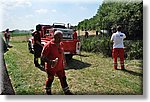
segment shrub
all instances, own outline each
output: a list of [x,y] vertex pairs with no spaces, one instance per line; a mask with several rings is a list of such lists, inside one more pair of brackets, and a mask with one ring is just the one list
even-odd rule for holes
[[[89,52],[100,53],[104,54],[102,55],[109,57],[107,56],[111,57],[112,47],[111,42],[110,44],[110,39],[109,37],[105,37],[91,36],[90,37],[85,39],[82,35],[81,40],[81,50]],[[126,58],[131,60],[132,59],[143,59],[143,41],[141,40],[126,40],[124,41],[125,47],[125,56]]]
[[143,41],[141,40],[137,40],[135,41],[131,40],[133,41],[129,40],[125,42],[125,46],[127,47],[127,52],[126,50],[127,56],[127,58],[130,59],[143,59]]

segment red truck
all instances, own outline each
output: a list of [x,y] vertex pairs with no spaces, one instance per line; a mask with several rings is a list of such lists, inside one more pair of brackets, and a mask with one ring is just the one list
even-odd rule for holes
[[[73,29],[72,29],[65,27],[65,24],[61,23],[55,23],[52,25],[42,25],[40,24],[36,26],[36,30],[40,30],[41,32],[40,31],[41,39],[41,43],[44,45],[45,44],[52,39],[54,32],[54,31],[59,30],[63,32],[63,41],[62,41],[64,45],[64,53],[66,57],[66,59],[70,60],[71,58],[72,60],[73,55],[75,55],[80,54],[80,50],[81,44],[79,39],[74,39],[73,36],[74,32]],[[33,35],[30,39],[29,37],[28,44],[28,48],[31,53],[34,53],[33,42],[34,44],[34,39]]]

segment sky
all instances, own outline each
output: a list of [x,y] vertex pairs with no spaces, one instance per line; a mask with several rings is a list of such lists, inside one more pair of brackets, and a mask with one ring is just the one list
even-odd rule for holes
[[4,30],[7,28],[9,28],[11,30],[17,29],[22,30],[26,30],[35,29],[35,26],[38,24],[46,24],[61,23],[65,23],[65,24],[69,23],[74,26],[75,25],[76,25],[82,20],[91,18],[96,14],[99,7],[99,5],[101,5],[103,1],[104,0],[1,0],[0,3],[0,26],[1,24],[0,30]]

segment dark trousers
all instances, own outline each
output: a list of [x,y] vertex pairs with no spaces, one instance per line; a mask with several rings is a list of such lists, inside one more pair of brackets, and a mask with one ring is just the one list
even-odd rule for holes
[[[60,81],[62,89],[63,88],[64,89],[68,87],[68,84],[67,83],[65,73],[63,69],[62,71],[58,71],[56,74],[58,77]],[[52,83],[54,79],[54,75],[53,75],[50,73],[48,73],[48,78],[46,82],[46,88],[51,88]]]
[[43,65],[44,65],[44,62],[41,58],[41,53],[43,48],[40,46],[35,44],[34,47],[34,64],[38,66],[39,64],[38,59],[40,58],[41,62],[40,64]]

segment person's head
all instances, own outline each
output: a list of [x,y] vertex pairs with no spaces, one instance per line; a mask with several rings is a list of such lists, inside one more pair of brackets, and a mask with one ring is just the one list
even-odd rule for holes
[[118,26],[117,27],[117,31],[121,31],[122,27],[120,25]]
[[9,32],[9,29],[7,27],[6,32]]
[[63,32],[58,30],[54,32],[54,40],[56,43],[60,43],[62,40]]

